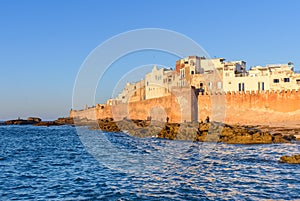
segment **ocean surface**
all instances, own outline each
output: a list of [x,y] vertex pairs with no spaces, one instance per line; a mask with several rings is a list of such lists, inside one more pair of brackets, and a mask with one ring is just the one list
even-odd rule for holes
[[123,133],[106,133],[99,131],[90,131],[83,127],[77,129],[69,126],[53,127],[11,126],[0,126],[0,200],[256,200],[273,199],[291,200],[300,199],[300,165],[282,164],[278,162],[281,155],[300,153],[300,144],[240,145],[231,145],[211,143],[196,143],[185,141],[171,141],[162,139],[148,138],[143,139],[135,138]]

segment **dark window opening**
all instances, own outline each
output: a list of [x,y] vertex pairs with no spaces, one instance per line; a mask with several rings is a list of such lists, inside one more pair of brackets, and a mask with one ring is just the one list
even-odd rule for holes
[[238,83],[238,91],[245,91],[245,87],[244,83]]
[[192,76],[194,73],[194,71],[191,71]]
[[284,78],[284,82],[290,82],[290,78]]
[[273,83],[279,83],[279,79],[273,79]]

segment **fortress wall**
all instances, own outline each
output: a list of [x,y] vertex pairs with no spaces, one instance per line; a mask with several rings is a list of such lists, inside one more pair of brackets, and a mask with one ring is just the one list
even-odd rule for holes
[[85,118],[90,119],[96,119],[96,115],[95,108],[88,108],[90,109],[80,110],[71,110],[70,115],[71,118],[77,118],[81,119]]
[[185,103],[191,101],[191,90],[180,89],[182,90],[175,90],[169,95],[162,98],[156,98],[144,100],[136,102],[131,102],[127,104],[113,106],[113,111],[114,119],[119,120],[125,117],[132,119],[147,119],[147,117],[151,117],[152,120],[165,121],[168,116],[170,122],[180,122],[185,120],[190,121],[191,115],[190,110],[191,112],[190,104]]
[[110,106],[106,106],[103,108],[91,108],[84,110],[77,110],[79,111],[72,110],[70,113],[70,117],[84,118],[93,119],[91,120],[97,119],[111,117],[118,121],[125,118],[132,119],[146,119],[151,116],[152,120],[162,121],[166,121],[166,118],[169,117],[169,121],[172,122],[191,121],[191,89],[177,89],[169,95],[161,98],[156,98],[126,103],[121,103],[114,105]]
[[[233,92],[220,95],[200,95],[198,98],[199,121],[204,120],[206,116],[210,116],[212,120],[220,121],[223,117],[225,123],[257,124],[267,124],[280,122],[297,121],[300,123],[300,93],[294,90],[289,91],[278,91],[254,92],[256,91],[248,92]],[[225,105],[222,109],[221,105]]]
[[[220,94],[207,94],[198,96],[198,121],[203,120],[208,116],[209,116],[211,120],[220,121],[228,123],[253,124],[266,124],[279,122],[296,121],[300,121],[300,92],[293,90],[289,91],[273,91],[257,92],[253,91],[241,92],[231,92]],[[189,95],[188,93],[179,97],[180,92],[177,92],[165,97],[151,99],[135,102],[131,102],[128,104],[120,104],[112,106],[106,106],[102,109],[91,108],[86,110],[75,111],[71,111],[70,115],[71,117],[75,116],[81,118],[87,118],[91,119],[96,118],[101,118],[112,117],[116,120],[122,119],[125,117],[133,119],[147,119],[148,116],[151,116],[153,120],[165,121],[167,116],[170,118],[170,122],[181,122],[189,118],[188,110],[191,109],[186,106],[190,104],[189,100],[188,102],[180,100],[183,96],[187,101]]]

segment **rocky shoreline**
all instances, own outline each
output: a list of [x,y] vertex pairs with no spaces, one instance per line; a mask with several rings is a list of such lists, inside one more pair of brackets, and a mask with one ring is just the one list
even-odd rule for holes
[[58,126],[67,125],[86,126],[90,129],[95,130],[101,130],[109,132],[124,132],[136,137],[152,137],[163,138],[173,140],[186,140],[204,142],[222,142],[230,144],[257,144],[280,143],[286,143],[295,140],[299,140],[295,136],[300,134],[300,128],[287,128],[263,126],[257,125],[258,126],[250,125],[231,125],[217,122],[197,123],[198,122],[180,123],[167,123],[158,121],[126,119],[120,121],[116,121],[112,118],[108,118],[95,120],[83,119],[75,119],[68,117],[59,118],[53,121],[43,121],[39,118],[35,117],[28,117],[26,120],[22,119],[9,120],[1,123],[1,125],[22,125],[45,126]]
[[[275,127],[256,125],[232,125],[216,122],[200,122],[180,123],[168,123],[157,121],[124,119],[120,121],[116,121],[112,118],[108,118],[95,120],[83,119],[74,119],[69,117],[63,118],[59,118],[53,121],[43,121],[39,118],[35,117],[30,117],[25,120],[21,119],[9,120],[1,123],[0,125],[21,125],[44,126],[60,126],[64,125],[81,126],[86,126],[92,130],[102,130],[108,132],[123,132],[135,137],[145,138],[148,137],[160,138],[172,140],[185,140],[197,142],[211,142],[231,144],[260,144],[283,143],[290,143],[300,139],[295,137],[300,134],[300,128],[291,128]],[[299,155],[289,156],[283,156],[279,159],[281,163],[300,164],[300,153]]]
[[2,123],[2,125],[22,125],[45,126],[58,126],[67,125],[86,126],[90,129],[95,130],[101,130],[109,132],[124,132],[136,137],[151,137],[162,138],[172,140],[184,140],[204,142],[221,142],[229,144],[257,144],[280,143],[287,143],[298,139],[296,139],[295,135],[300,133],[300,128],[290,129],[292,128],[279,128],[264,126],[236,125],[232,125],[216,122],[200,122],[180,123],[167,123],[158,121],[126,119],[120,121],[116,121],[112,118],[108,118],[95,120],[83,119],[74,119],[69,117],[63,118],[59,118],[53,121],[43,121],[39,118],[35,117],[28,117],[26,120],[22,119],[9,120]]
[[102,130],[109,132],[120,132],[122,131],[136,137],[152,137],[163,138],[173,140],[186,140],[204,142],[221,142],[229,144],[258,144],[281,143],[287,143],[297,139],[293,134],[285,134],[278,132],[272,132],[272,130],[265,129],[261,129],[257,126],[252,126],[232,125],[216,122],[202,123],[167,123],[143,120],[129,120],[125,119],[120,121],[114,121],[111,117],[106,119],[99,119],[94,125],[90,124],[88,128]]

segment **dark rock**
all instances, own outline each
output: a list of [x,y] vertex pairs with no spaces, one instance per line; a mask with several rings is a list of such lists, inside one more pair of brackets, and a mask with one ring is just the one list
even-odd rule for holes
[[98,126],[100,130],[104,130],[108,132],[119,132],[121,131],[119,127],[117,125],[115,121],[114,122],[112,118],[106,118],[104,119],[99,119],[98,122]]
[[178,133],[179,127],[180,125],[176,123],[166,123],[164,128],[158,133],[157,137],[160,138],[164,138],[172,140],[176,139],[176,137]]
[[282,163],[295,164],[300,164],[300,154],[296,155],[288,156],[283,156],[280,158],[280,162]]
[[32,125],[37,126],[48,126],[46,127],[53,126],[60,126],[63,124],[59,124],[54,121],[42,121],[44,122],[40,122]]
[[28,120],[21,119],[17,119],[15,120],[9,120],[4,122],[5,125],[31,125],[37,123],[36,121]]

